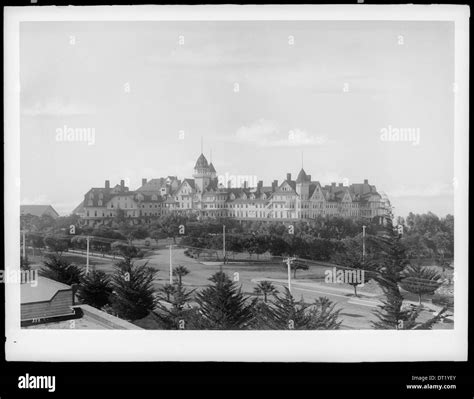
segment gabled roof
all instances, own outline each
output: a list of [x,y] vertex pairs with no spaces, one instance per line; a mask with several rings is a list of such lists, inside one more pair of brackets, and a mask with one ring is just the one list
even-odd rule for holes
[[348,187],[354,194],[358,195],[362,195],[367,194],[372,192],[376,192],[375,187],[367,183],[362,183],[360,184],[352,184]]
[[212,161],[209,165],[209,168],[210,172],[216,173],[216,171],[212,163]]
[[82,202],[73,210],[71,214],[74,215],[80,214],[84,213],[84,201],[80,201]]
[[190,186],[193,191],[195,191],[195,183],[194,179],[185,178],[178,187],[173,193],[173,195],[174,195],[179,192],[179,191],[184,184],[186,183]]
[[53,217],[58,217],[59,215],[54,209],[51,205],[20,205],[20,214],[23,215],[29,214],[40,217],[45,214],[49,214]]
[[229,188],[231,189],[227,189],[227,191],[229,194],[229,200],[230,198],[230,194],[232,194],[234,195],[236,200],[243,199],[244,195],[248,197],[250,193],[250,191],[249,189],[239,188]]
[[183,182],[183,183],[185,182],[189,184],[194,190],[195,188],[195,183],[194,179],[192,179],[186,178],[188,179],[184,179]]
[[[162,196],[157,194],[158,193],[150,193],[136,192],[136,194],[134,198],[136,201],[147,202],[152,202],[154,203],[163,202],[163,198]],[[143,197],[143,198],[141,201],[138,197],[139,195]],[[155,199],[152,198],[155,197]]]
[[158,178],[152,179],[136,190],[138,191],[158,191],[167,186],[167,179],[162,177]]
[[311,198],[316,190],[316,189],[318,186],[321,187],[320,183],[317,181],[313,182],[311,182],[309,188],[309,198]]
[[292,188],[293,192],[296,192],[296,182],[292,180],[284,180],[277,189],[276,191],[277,191],[280,193],[289,193],[286,191],[284,191],[281,189],[283,185],[287,184]]

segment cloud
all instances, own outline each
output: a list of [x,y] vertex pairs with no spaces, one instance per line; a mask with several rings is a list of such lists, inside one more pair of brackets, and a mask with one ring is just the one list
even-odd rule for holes
[[453,194],[453,184],[441,183],[434,183],[434,184],[423,186],[410,187],[406,186],[402,186],[394,190],[390,191],[389,196],[392,197],[422,197],[426,198],[452,196]]
[[49,198],[47,196],[43,195],[40,195],[33,198],[23,198],[20,202],[21,205],[46,205],[51,204],[51,202]]
[[328,141],[327,137],[323,135],[312,135],[306,131],[298,128],[289,129],[288,131],[282,132],[277,122],[263,119],[260,119],[249,126],[243,126],[238,129],[233,137],[233,141],[251,144],[262,147],[287,147],[310,146],[317,146],[326,144]]
[[93,113],[92,108],[85,105],[67,103],[57,98],[43,102],[38,102],[31,106],[27,107],[22,107],[22,114],[28,116],[71,116],[88,115]]

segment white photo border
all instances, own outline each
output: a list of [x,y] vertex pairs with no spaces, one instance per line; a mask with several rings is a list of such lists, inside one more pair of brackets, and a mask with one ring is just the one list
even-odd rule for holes
[[371,362],[406,361],[467,361],[468,261],[468,195],[469,135],[468,125],[469,97],[469,7],[445,5],[373,5],[299,6],[279,5],[255,6],[223,5],[219,6],[135,6],[91,7],[6,7],[4,14],[4,54],[5,60],[4,91],[5,129],[4,137],[5,171],[5,270],[19,270],[18,241],[20,230],[20,78],[19,42],[20,22],[27,21],[260,21],[266,20],[393,21],[453,21],[455,25],[455,82],[457,89],[455,96],[454,151],[454,170],[457,183],[454,187],[455,243],[455,268],[457,276],[454,295],[454,330],[404,331],[353,330],[325,331],[219,331],[103,330],[33,330],[20,328],[20,286],[15,284],[5,284],[6,306],[6,357],[8,361],[190,361],[301,362]]

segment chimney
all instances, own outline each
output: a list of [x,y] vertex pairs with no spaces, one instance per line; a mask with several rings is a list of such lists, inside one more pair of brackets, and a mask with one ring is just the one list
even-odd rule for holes
[[291,173],[287,173],[287,178],[286,176],[287,181],[290,181],[291,179]]
[[243,188],[246,189],[248,184],[249,183],[245,180],[243,183]]
[[307,175],[307,179],[310,183],[311,181],[311,175]]
[[72,291],[72,305],[76,305],[76,294],[79,287],[79,284],[73,284],[71,285]]
[[146,178],[142,178],[142,186],[143,186],[147,183],[147,179]]
[[258,180],[257,187],[259,189],[261,189],[263,186],[263,182],[261,179],[259,182]]
[[343,187],[343,183],[339,183],[339,187]]
[[275,191],[278,186],[278,180],[274,180],[272,183],[272,191]]
[[125,184],[124,180],[121,180],[120,183],[121,187],[124,188]]
[[228,180],[227,184],[227,188],[230,189],[231,187],[231,180]]
[[368,179],[364,179],[364,184],[368,184]]
[[110,181],[109,180],[105,180],[105,187],[106,189],[110,189]]
[[336,187],[336,183],[334,182],[332,182],[331,185],[332,187]]

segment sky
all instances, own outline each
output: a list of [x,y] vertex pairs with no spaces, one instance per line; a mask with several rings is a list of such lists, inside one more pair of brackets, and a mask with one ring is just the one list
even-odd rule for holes
[[[21,202],[25,204],[51,204],[61,214],[68,214],[79,204],[90,187],[102,187],[107,179],[114,185],[124,179],[132,190],[138,188],[142,179],[173,175],[192,178],[194,164],[201,151],[212,160],[219,176],[251,176],[267,185],[277,178],[281,182],[289,172],[295,179],[303,164],[306,172],[324,185],[332,182],[359,183],[366,179],[389,197],[397,216],[432,211],[441,217],[453,212],[454,144],[454,30],[451,22],[363,21],[231,21],[193,22],[22,22],[20,29],[20,134]],[[92,136],[72,141],[61,134],[72,129],[88,129]],[[412,136],[397,140],[396,129],[411,129]]]

